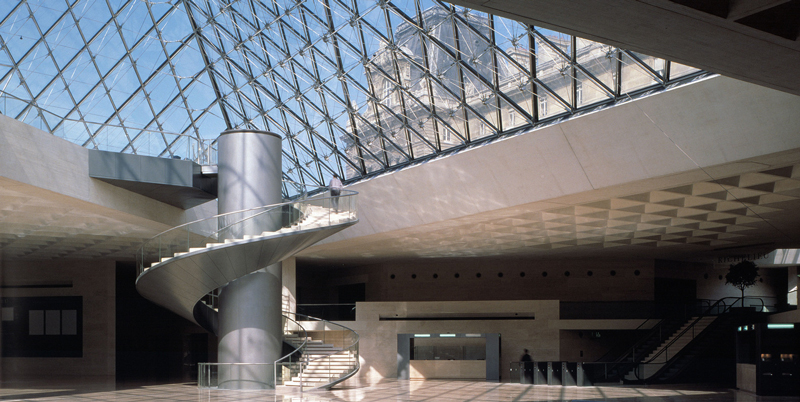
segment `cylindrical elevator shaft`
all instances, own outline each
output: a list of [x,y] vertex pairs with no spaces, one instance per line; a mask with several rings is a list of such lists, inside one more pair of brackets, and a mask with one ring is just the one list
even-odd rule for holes
[[[220,367],[221,388],[234,389],[258,389],[271,388],[274,377],[272,363],[281,357],[282,335],[281,292],[282,288],[281,267],[279,262],[238,279],[221,289],[219,300],[219,329],[218,362],[223,363],[263,363],[258,365],[247,365]],[[221,134],[218,140],[218,208],[220,214],[280,203],[282,199],[281,192],[281,137],[272,133],[247,130],[228,130]],[[280,209],[270,212],[259,210],[244,214],[234,214],[226,218],[221,218],[221,228],[254,214],[261,214],[251,220],[260,220],[257,225],[237,224],[237,230],[226,232],[226,237],[241,238],[245,235],[257,235],[266,228],[271,231],[280,229],[281,223]]]

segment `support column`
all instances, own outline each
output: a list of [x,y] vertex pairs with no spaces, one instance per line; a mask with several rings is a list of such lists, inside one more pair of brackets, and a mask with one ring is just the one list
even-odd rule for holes
[[274,371],[273,362],[281,357],[283,332],[282,327],[281,302],[281,264],[277,263],[234,281],[222,289],[219,298],[219,327],[218,362],[223,363],[263,363],[258,365],[245,365],[220,368],[220,388],[229,389],[274,389]]
[[[231,389],[266,389],[274,387],[274,376],[272,363],[280,357],[283,336],[281,310],[282,279],[281,264],[278,263],[237,279],[221,289],[219,300],[219,329],[218,362],[223,363],[264,363],[260,365],[221,366],[219,374],[220,388]],[[220,214],[281,203],[281,137],[273,133],[245,130],[230,130],[222,133],[218,141],[218,202]],[[249,225],[236,225],[237,229],[229,231],[228,237],[235,238],[279,229],[281,225],[281,216],[274,213],[274,219],[263,214],[257,218],[260,222]],[[240,220],[251,214],[264,211],[256,211],[248,214],[235,214],[220,221],[223,226]]]

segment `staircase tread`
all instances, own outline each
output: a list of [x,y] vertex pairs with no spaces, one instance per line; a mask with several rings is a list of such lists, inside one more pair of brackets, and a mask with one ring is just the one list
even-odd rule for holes
[[[341,378],[351,374],[358,366],[357,358],[350,351],[344,352],[342,348],[308,336],[301,336],[302,332],[298,331],[294,333],[286,334],[284,340],[297,348],[304,344],[304,359],[293,365],[298,366],[303,365],[305,369],[304,377],[324,377],[318,382],[325,383],[334,382]],[[265,231],[254,234],[243,235],[239,238],[227,239],[207,239],[215,242],[206,243],[200,247],[189,247],[171,255],[160,259],[149,266],[163,265],[167,268],[176,265],[168,262],[176,257],[190,253],[219,252],[211,250],[220,247],[228,248],[237,246],[232,244],[240,242],[253,243],[249,240],[260,241],[264,238],[316,228],[329,226],[355,220],[355,215],[349,211],[335,213],[332,209],[319,206],[309,206],[302,209],[302,218],[288,227],[281,228],[275,231]],[[292,365],[286,365],[282,373],[293,373]],[[332,338],[338,342],[341,338],[329,337],[329,342]],[[305,383],[311,378],[303,378]],[[184,242],[184,247],[189,246]],[[150,268],[144,268],[145,272]],[[152,276],[147,278],[159,278]]]

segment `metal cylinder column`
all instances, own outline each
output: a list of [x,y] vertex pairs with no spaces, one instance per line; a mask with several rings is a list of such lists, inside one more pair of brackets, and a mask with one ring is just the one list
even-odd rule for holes
[[[237,279],[221,289],[219,300],[219,328],[218,363],[262,363],[257,365],[220,366],[219,379],[219,388],[234,389],[259,389],[272,388],[274,376],[272,363],[281,357],[282,336],[281,292],[282,288],[281,267],[278,263]],[[218,140],[218,209],[220,214],[281,203],[281,137],[272,133],[247,130],[229,130],[222,133]],[[236,225],[242,229],[227,234],[231,238],[240,238],[244,235],[258,234],[264,230],[278,230],[281,225],[280,213],[258,215],[258,225]],[[248,214],[234,214],[221,223],[222,227],[242,219]]]

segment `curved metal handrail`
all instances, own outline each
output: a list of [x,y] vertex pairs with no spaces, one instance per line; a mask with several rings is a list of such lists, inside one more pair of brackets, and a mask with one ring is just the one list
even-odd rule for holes
[[[348,332],[354,336],[354,340],[348,345],[344,345],[340,351],[313,359],[309,359],[304,362],[299,362],[301,383],[301,389],[303,388],[302,381],[303,374],[302,369],[304,366],[308,366],[315,362],[322,361],[326,359],[330,360],[331,357],[348,353],[354,353],[353,359],[355,363],[352,369],[338,378],[325,384],[316,386],[310,389],[332,388],[335,385],[344,381],[356,374],[360,368],[360,362],[358,354],[358,344],[360,339],[360,335],[352,329],[346,326],[319,318],[296,313],[290,313],[295,315],[295,317],[300,316],[304,317],[312,321],[320,322],[323,326],[323,332],[326,331],[324,328],[328,325],[340,328]],[[276,376],[278,370],[276,360],[276,366],[275,370]]]
[[342,382],[351,377],[360,370],[360,361],[358,355],[358,351],[357,347],[361,336],[355,331],[348,327],[323,320],[323,321],[340,327],[351,332],[351,333],[355,335],[355,340],[349,345],[343,348],[343,350],[330,355],[311,360],[309,363],[326,359],[330,360],[331,356],[337,355],[345,353],[349,353],[351,348],[355,348],[355,367],[350,372],[336,380],[324,386],[316,387],[317,388],[329,388],[337,384]]
[[[231,223],[222,228],[220,228],[214,233],[208,236],[204,240],[208,239],[218,233],[224,230],[229,229],[236,225],[241,223],[249,219],[255,218],[260,215],[274,210],[277,206],[274,208],[270,208],[266,210],[253,215],[248,216],[240,220]],[[298,198],[291,201],[285,201],[285,203],[291,203],[293,205],[298,203],[298,199],[303,200],[307,197],[307,193],[305,190],[306,185],[296,182],[288,180],[282,180],[283,183],[290,183],[294,185],[299,191],[300,189],[300,194]],[[240,211],[235,211],[231,213],[242,212]]]
[[[145,271],[144,263],[152,253],[157,261],[166,256],[173,257],[175,253],[185,252],[194,246],[200,246],[205,247],[208,239],[218,235],[222,232],[270,213],[287,206],[293,206],[299,204],[307,204],[311,206],[317,203],[332,203],[341,201],[345,204],[349,202],[353,203],[358,193],[355,191],[343,189],[340,195],[308,198],[258,207],[216,215],[211,217],[200,219],[171,228],[160,233],[145,241],[137,252],[137,266],[139,276]],[[186,238],[174,244],[170,243],[166,239],[170,236],[182,238],[185,234]],[[220,227],[220,221],[231,217],[236,217],[234,223],[225,223]],[[148,247],[157,247],[157,252],[151,253],[147,251]],[[354,215],[355,211],[354,204],[348,211]],[[243,215],[240,220],[236,214]]]
[[[210,217],[198,219],[194,221],[182,224],[163,231],[150,238],[143,243],[143,246],[159,237],[172,231],[176,230],[195,224],[213,219],[215,219],[229,215],[263,209],[272,209],[280,206],[292,204],[298,202],[295,200],[274,204],[257,207],[236,211],[220,214]],[[282,180],[282,183],[291,183],[299,187],[320,187],[313,185],[308,185],[288,180]],[[357,192],[350,190],[342,190],[355,194],[357,194]],[[304,190],[303,193],[308,194]]]
[[[287,315],[288,314],[295,314],[297,313],[285,312],[282,316],[288,320],[293,322],[299,327],[302,332],[302,336],[303,340],[302,344],[293,351],[289,353],[274,361],[273,364],[277,364],[295,354],[296,353],[300,352],[301,355],[307,344],[308,337],[306,329],[298,322]],[[284,332],[288,331],[284,327]]]
[[[211,367],[219,367],[224,366],[228,367],[237,366],[265,366],[269,365],[273,366],[273,387],[277,382],[277,375],[276,370],[279,363],[294,354],[303,352],[307,344],[307,332],[301,324],[287,315],[294,314],[285,310],[281,316],[289,321],[293,322],[300,330],[302,334],[303,340],[302,344],[289,353],[271,363],[211,363],[207,362],[199,363],[198,370],[198,388],[215,388],[211,383],[212,371]],[[284,327],[284,337],[289,330]],[[219,378],[217,384],[219,387]]]
[[[220,384],[220,377],[213,375],[220,372],[220,367],[248,366],[256,366],[261,367],[271,365],[273,369],[273,386],[279,386],[278,375],[280,367],[287,364],[296,365],[299,373],[301,390],[305,390],[303,383],[303,368],[312,362],[342,353],[356,352],[353,358],[355,364],[348,372],[332,381],[310,388],[312,389],[329,388],[355,375],[360,368],[357,345],[360,339],[359,334],[346,326],[318,318],[290,312],[284,312],[283,317],[292,322],[302,331],[303,342],[296,349],[271,363],[200,363],[198,374],[198,388],[214,388]],[[287,363],[283,361],[295,354],[305,351],[308,345],[308,330],[298,321],[289,316],[301,316],[310,321],[318,321],[323,327],[323,332],[345,330],[354,335],[354,341],[339,352],[331,354],[321,358],[303,361],[302,359]],[[326,330],[327,325],[340,328],[333,330]],[[284,335],[290,331],[284,328]],[[211,379],[216,378],[216,382]]]

